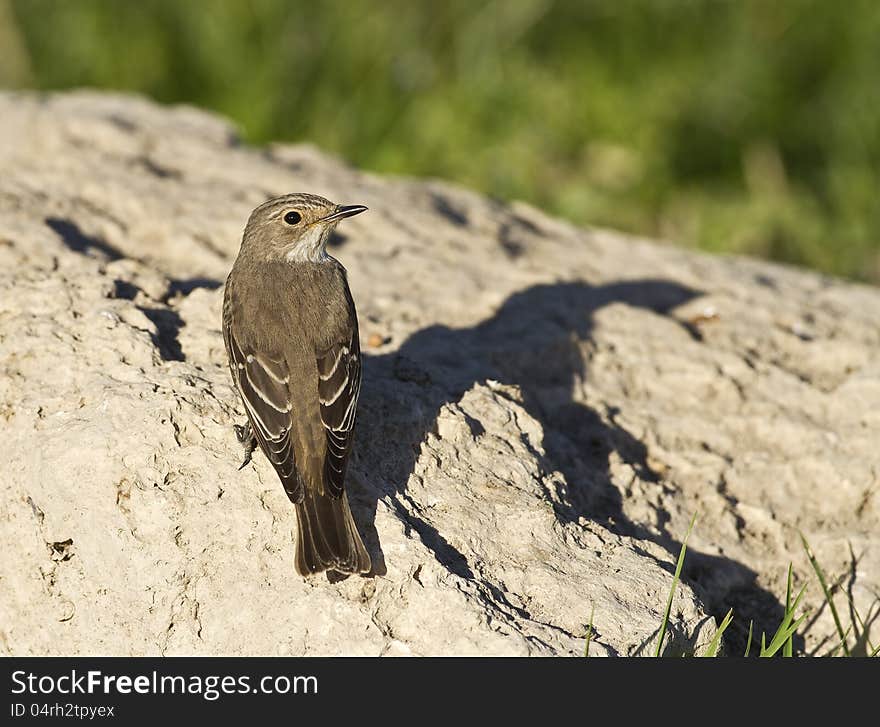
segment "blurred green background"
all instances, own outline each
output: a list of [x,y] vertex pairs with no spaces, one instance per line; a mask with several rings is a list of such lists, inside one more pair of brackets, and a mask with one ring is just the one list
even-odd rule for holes
[[604,225],[706,249],[754,254],[880,283],[880,3],[875,0],[449,0],[341,0],[317,3],[279,0],[0,0],[0,84],[10,87],[53,89],[83,86],[138,90],[164,102],[185,102],[220,111],[238,122],[247,141],[309,140],[365,168],[388,172],[445,177],[504,199],[521,198],[580,223]]

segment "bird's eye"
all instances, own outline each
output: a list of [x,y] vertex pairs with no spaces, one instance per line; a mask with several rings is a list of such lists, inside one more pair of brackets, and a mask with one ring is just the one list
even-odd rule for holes
[[291,225],[295,225],[301,221],[302,217],[300,213],[296,211],[290,211],[285,214],[284,219],[286,223]]

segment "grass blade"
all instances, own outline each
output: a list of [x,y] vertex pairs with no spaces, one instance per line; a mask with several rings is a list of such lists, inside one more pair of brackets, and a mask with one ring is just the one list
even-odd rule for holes
[[591,604],[591,610],[589,622],[587,630],[585,648],[584,653],[584,657],[589,657],[589,649],[593,631],[594,604]]
[[800,537],[808,558],[816,574],[833,617],[837,630],[842,642],[844,653],[848,658],[850,654],[846,641],[846,634],[843,627],[829,588],[823,572],[802,532],[798,531]]
[[717,629],[705,652],[702,656],[705,657],[717,657],[723,634],[730,624],[733,617],[733,610],[730,609]]
[[846,637],[848,636],[852,629],[852,626],[847,628],[844,636],[844,640],[839,641],[837,645],[826,655],[830,657],[835,656],[840,649],[841,649]]
[[[864,651],[864,656],[868,656],[877,653],[877,652],[870,638],[870,626],[861,616],[852,597],[851,592],[844,587],[841,591],[846,599],[848,604],[851,617],[851,623],[846,632],[852,630],[855,635],[855,640],[854,651],[860,647],[860,650]],[[848,542],[849,552],[853,570],[853,577],[855,577],[855,571],[858,561],[853,550],[851,542]],[[872,622],[876,617],[873,613],[873,603],[868,611],[868,621]],[[861,635],[859,632],[859,627],[861,630]]]
[[762,647],[760,657],[770,657],[775,655],[789,641],[806,617],[806,613],[796,620],[794,620],[794,615],[806,590],[806,585],[804,585],[799,592],[794,601],[786,611],[779,627],[772,638],[769,646],[766,645],[763,633],[762,636]]
[[753,631],[753,620],[750,620],[749,626],[748,639],[746,649],[743,657],[748,657],[750,653],[751,643],[752,645]]
[[696,517],[696,513],[694,513],[687,532],[682,542],[674,576],[661,625],[654,656],[659,657],[661,653],[675,592],[678,584],[686,552],[687,542],[695,524]]
[[[792,563],[789,564],[787,579],[786,600],[785,612],[787,613],[791,612],[791,598],[793,574],[792,571]],[[783,657],[792,657],[793,653],[793,641],[790,635],[783,647]]]
[[777,632],[778,635],[772,640],[770,645],[761,656],[766,657],[773,657],[784,645],[786,640],[790,638],[797,630],[805,619],[807,614],[804,614],[785,629]]

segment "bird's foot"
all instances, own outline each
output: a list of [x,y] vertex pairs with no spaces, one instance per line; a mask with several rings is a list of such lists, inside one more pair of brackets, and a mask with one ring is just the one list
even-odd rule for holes
[[232,425],[237,439],[244,449],[244,459],[238,470],[241,470],[250,463],[254,451],[257,445],[257,441],[254,435],[250,422],[248,421],[243,425]]

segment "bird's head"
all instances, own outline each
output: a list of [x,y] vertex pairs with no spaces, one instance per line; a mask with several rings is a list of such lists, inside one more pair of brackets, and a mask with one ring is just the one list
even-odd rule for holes
[[297,193],[274,198],[262,204],[252,212],[244,232],[243,248],[255,246],[273,258],[283,258],[290,262],[319,262],[327,259],[326,246],[331,233],[339,221],[367,210],[364,205],[337,205],[318,195]]

